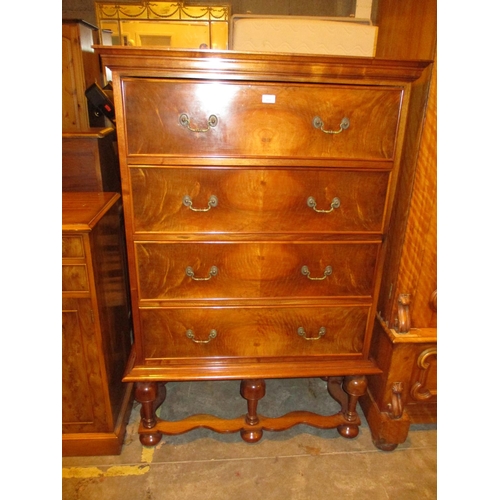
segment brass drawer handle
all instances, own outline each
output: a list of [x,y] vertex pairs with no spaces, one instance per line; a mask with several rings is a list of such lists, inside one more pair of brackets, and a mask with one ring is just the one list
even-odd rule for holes
[[192,280],[199,281],[205,281],[210,280],[210,279],[218,274],[218,269],[216,266],[212,266],[210,269],[208,277],[197,277],[194,275],[194,271],[192,267],[188,266],[185,271],[186,275],[192,279]]
[[301,273],[309,279],[315,281],[323,280],[327,278],[326,277],[331,275],[333,271],[332,267],[328,266],[325,268],[323,276],[315,278],[310,276],[310,272],[308,266],[304,265],[301,269]]
[[316,337],[307,337],[306,334],[305,330],[303,327],[299,327],[297,332],[299,336],[300,336],[306,340],[318,340],[325,335],[326,331],[326,327],[321,327],[318,332],[318,336]]
[[310,196],[307,200],[307,206],[311,208],[315,211],[319,213],[329,213],[336,209],[340,207],[340,200],[338,197],[334,197],[331,203],[330,208],[331,209],[325,210],[317,209],[316,206],[317,205],[315,200],[314,197]]
[[192,200],[190,196],[186,194],[183,198],[183,204],[188,207],[189,207],[190,210],[197,212],[206,212],[212,208],[212,207],[216,207],[218,204],[218,199],[215,195],[211,195],[208,202],[208,207],[206,208],[193,208],[192,205]]
[[186,332],[186,337],[196,343],[201,344],[206,344],[217,337],[217,331],[213,328],[209,333],[209,335],[207,340],[199,340],[194,338],[194,334],[192,330],[188,329]]
[[336,131],[332,130],[325,130],[324,127],[324,123],[319,116],[315,116],[313,119],[313,125],[316,129],[320,129],[323,132],[327,134],[338,134],[347,129],[350,125],[350,120],[346,117],[344,117],[341,121],[340,125],[340,129]]
[[207,128],[194,128],[190,126],[190,120],[189,116],[185,113],[184,113],[179,116],[179,121],[180,125],[186,128],[192,132],[198,133],[202,133],[207,132],[212,128],[216,127],[218,123],[218,118],[214,115],[210,115],[208,119],[208,124]]

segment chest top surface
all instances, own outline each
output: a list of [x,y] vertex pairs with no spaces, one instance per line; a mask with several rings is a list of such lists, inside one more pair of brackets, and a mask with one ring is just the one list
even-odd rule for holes
[[90,231],[112,205],[121,197],[118,193],[99,192],[62,192],[62,231]]

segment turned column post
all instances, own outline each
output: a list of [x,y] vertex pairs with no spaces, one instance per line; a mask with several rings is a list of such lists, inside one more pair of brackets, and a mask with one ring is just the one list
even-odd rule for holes
[[[264,397],[265,393],[265,381],[261,379],[254,379],[250,380],[241,380],[240,393],[243,398],[247,400],[247,407],[248,411],[245,417],[246,424],[253,427],[259,425],[259,418],[257,412],[258,401]],[[240,433],[243,440],[250,443],[256,442],[261,439],[263,432],[261,428],[256,427],[252,429],[242,429]]]
[[343,389],[348,395],[346,407],[343,410],[344,416],[347,421],[352,423],[338,426],[338,431],[343,437],[350,438],[356,437],[359,433],[359,417],[356,408],[359,398],[365,394],[367,387],[367,379],[365,375],[357,376],[345,376],[343,383]]
[[[166,395],[166,391],[165,386],[154,382],[137,382],[135,385],[135,398],[141,405],[141,410],[140,410],[142,426],[146,429],[152,429],[156,426],[157,418],[155,413],[157,408],[161,405]],[[140,433],[140,442],[145,446],[154,446],[160,442],[162,434],[157,432],[150,433]]]

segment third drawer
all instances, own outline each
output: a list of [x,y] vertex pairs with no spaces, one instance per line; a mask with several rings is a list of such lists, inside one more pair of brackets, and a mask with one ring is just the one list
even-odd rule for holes
[[285,243],[281,242],[245,243],[223,242],[203,243],[135,242],[140,300],[195,299],[222,299],[286,297],[361,296],[367,297],[372,295],[380,243],[376,242],[307,242]]

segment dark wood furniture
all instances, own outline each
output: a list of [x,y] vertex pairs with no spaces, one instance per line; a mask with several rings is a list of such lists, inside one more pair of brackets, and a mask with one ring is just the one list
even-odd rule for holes
[[374,443],[383,450],[392,450],[405,441],[412,423],[437,423],[437,169],[436,138],[437,108],[436,104],[437,84],[436,50],[437,30],[437,0],[401,2],[394,0],[379,0],[376,23],[379,27],[377,53],[380,57],[427,59],[434,61],[413,85],[410,107],[407,139],[401,160],[401,174],[387,240],[387,257],[384,267],[373,335],[371,354],[383,373],[368,377],[368,391],[359,401],[370,426]]
[[[257,54],[230,52],[97,47],[105,65],[112,69],[133,310],[135,343],[123,381],[136,383],[135,398],[142,404],[141,443],[154,446],[164,434],[174,434],[205,426],[217,432],[240,432],[243,439],[251,443],[260,439],[264,430],[284,430],[299,423],[338,430],[343,437],[356,437],[360,421],[355,405],[366,390],[366,375],[381,373],[369,353],[385,250],[384,243],[399,175],[411,85],[429,63],[352,58]],[[247,402],[247,414],[232,420],[197,414],[177,422],[162,421],[154,412],[165,396],[165,381],[241,379],[241,395]],[[265,394],[265,378],[322,377],[331,396],[341,404],[340,412],[326,417],[303,410],[272,418],[258,414],[258,402]]]
[[131,324],[123,235],[121,224],[121,200],[119,195],[114,193],[73,193],[62,193],[62,445],[63,456],[100,455],[120,454],[126,426],[132,406],[132,384],[124,384],[121,380],[131,348]]
[[66,192],[73,191],[86,192],[93,191],[116,192],[121,193],[121,187],[119,165],[116,143],[116,134],[114,128],[93,128],[83,131],[62,133],[62,191]]

